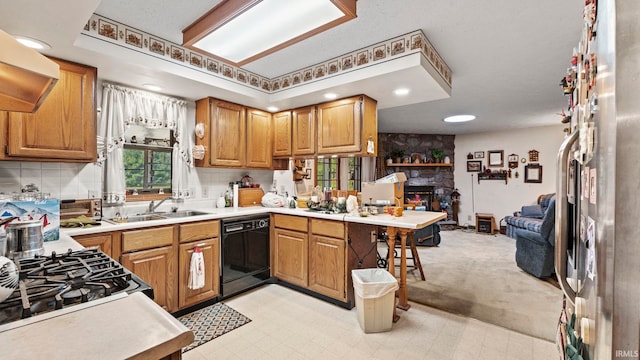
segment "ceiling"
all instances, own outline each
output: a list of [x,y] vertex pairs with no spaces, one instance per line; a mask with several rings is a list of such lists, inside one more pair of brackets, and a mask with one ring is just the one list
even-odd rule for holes
[[[321,96],[328,88],[342,97],[362,93],[370,95],[379,101],[379,132],[463,134],[559,124],[559,113],[566,103],[558,84],[566,69],[573,49],[580,37],[583,0],[547,0],[531,1],[493,0],[485,3],[472,0],[441,1],[427,0],[358,0],[356,19],[246,65],[244,69],[270,79],[415,30],[422,30],[452,71],[451,97],[423,102],[417,89],[409,98],[399,98],[392,94],[394,87],[404,84],[419,89],[422,81],[408,70],[356,82],[332,84],[307,91],[300,97],[266,97],[258,93],[243,93],[232,86],[224,87],[213,86],[206,79],[194,78],[175,65],[139,60],[133,54],[130,61],[114,55],[114,48],[105,46],[89,46],[78,40],[80,32],[93,12],[178,44],[182,43],[182,30],[221,0],[153,0],[141,1],[119,0],[64,0],[52,1],[23,0],[19,1],[1,0],[0,29],[12,34],[35,37],[53,46],[45,54],[96,66],[99,78],[137,87],[150,82],[163,86],[163,93],[191,100],[211,96],[262,108],[273,103],[282,109],[325,101]],[[478,119],[469,123],[447,124],[440,120],[447,115],[474,113]]]

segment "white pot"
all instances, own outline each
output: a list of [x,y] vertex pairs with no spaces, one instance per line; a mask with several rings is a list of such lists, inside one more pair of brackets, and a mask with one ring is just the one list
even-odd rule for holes
[[444,159],[444,163],[446,164],[450,164],[451,162],[451,160],[449,156],[445,156]]

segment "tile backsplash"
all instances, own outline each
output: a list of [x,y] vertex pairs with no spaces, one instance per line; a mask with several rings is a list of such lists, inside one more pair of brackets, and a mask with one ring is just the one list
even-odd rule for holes
[[102,168],[94,164],[76,163],[36,162],[4,161],[0,161],[0,192],[7,194],[14,192],[20,192],[25,185],[34,184],[44,193],[50,193],[51,197],[62,199],[76,199],[93,197],[89,195],[100,196],[102,185]]
[[[20,192],[25,185],[34,184],[44,193],[50,193],[51,197],[63,200],[68,199],[79,199],[97,197],[101,197],[103,180],[102,167],[95,164],[75,163],[0,161],[0,192],[7,194],[14,192]],[[193,168],[189,177],[189,186],[192,190],[193,200],[209,201],[213,203],[228,187],[229,182],[238,181],[243,176],[248,174],[266,191],[270,190],[274,177],[274,171],[268,170],[222,169]],[[281,181],[279,185],[285,185],[284,190],[293,194],[293,184],[285,184]],[[289,174],[286,178],[292,178]]]

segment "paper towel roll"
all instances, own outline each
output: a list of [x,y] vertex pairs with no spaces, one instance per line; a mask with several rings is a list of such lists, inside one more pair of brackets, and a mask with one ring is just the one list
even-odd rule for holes
[[238,184],[234,184],[233,187],[233,206],[234,208],[238,208],[238,188],[239,190]]

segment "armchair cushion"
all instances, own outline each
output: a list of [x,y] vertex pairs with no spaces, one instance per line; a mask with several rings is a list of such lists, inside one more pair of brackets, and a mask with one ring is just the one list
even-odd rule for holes
[[521,210],[520,216],[525,217],[542,219],[544,215],[542,208],[540,205],[530,205],[528,206],[523,206]]
[[549,238],[550,234],[555,226],[555,197],[551,199],[551,200],[547,208],[542,222],[540,231],[542,238],[547,239]]

